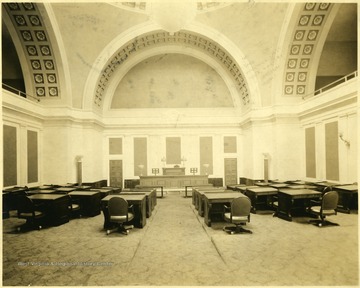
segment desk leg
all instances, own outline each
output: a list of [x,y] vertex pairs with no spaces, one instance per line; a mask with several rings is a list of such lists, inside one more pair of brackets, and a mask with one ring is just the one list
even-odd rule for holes
[[109,220],[109,214],[108,209],[107,207],[103,207],[102,210],[104,217],[104,222],[103,227],[105,230],[108,229],[112,228],[112,225]]
[[278,209],[275,216],[276,216],[283,219],[288,221],[292,221],[291,209],[293,205],[293,201],[294,202],[292,198],[282,194],[279,194],[278,199]]
[[139,225],[137,225],[141,228],[143,228],[146,224],[146,205],[145,198],[141,203],[137,208],[138,208]]
[[200,197],[198,198],[199,200],[198,211],[198,215],[202,217],[204,216],[204,210],[205,202],[204,204],[205,200],[202,198],[204,197]]
[[204,221],[207,226],[211,227],[211,210],[212,204],[208,203],[209,202],[205,201],[204,206]]
[[337,211],[350,214],[350,207],[352,198],[352,194],[345,193],[341,192],[337,192],[339,193],[339,203],[337,209]]

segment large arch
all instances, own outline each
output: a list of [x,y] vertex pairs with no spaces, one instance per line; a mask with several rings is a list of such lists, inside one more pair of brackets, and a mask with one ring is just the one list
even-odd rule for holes
[[83,107],[86,109],[94,109],[100,112],[104,109],[103,95],[112,95],[107,92],[109,82],[115,71],[117,66],[122,65],[129,60],[131,54],[143,53],[147,48],[160,47],[167,45],[178,46],[182,47],[185,42],[187,48],[191,47],[195,47],[205,54],[205,51],[224,66],[227,70],[228,78],[232,76],[232,81],[237,88],[238,94],[242,99],[244,108],[248,108],[252,105],[260,105],[260,100],[258,87],[254,72],[244,56],[234,44],[229,40],[215,31],[197,23],[189,26],[186,31],[181,31],[173,37],[163,31],[159,31],[157,25],[149,21],[126,31],[113,40],[102,52],[95,62],[87,80],[83,100]]
[[170,53],[181,54],[193,57],[205,63],[215,70],[225,83],[230,92],[235,109],[241,109],[241,102],[238,96],[238,92],[233,82],[221,65],[216,61],[207,55],[196,50],[177,46],[164,46],[150,49],[136,55],[123,64],[122,69],[117,69],[112,76],[112,81],[110,81],[106,91],[106,96],[104,100],[103,109],[105,111],[111,110],[111,105],[115,90],[125,75],[135,66],[145,60],[151,57],[163,54]]

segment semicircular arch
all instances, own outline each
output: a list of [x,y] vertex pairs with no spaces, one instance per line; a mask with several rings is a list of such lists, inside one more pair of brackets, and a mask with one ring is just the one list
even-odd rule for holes
[[219,34],[200,24],[189,26],[186,31],[181,31],[171,35],[161,30],[157,30],[157,26],[149,22],[148,25],[138,25],[120,35],[116,38],[104,49],[95,62],[87,80],[85,91],[83,104],[84,108],[92,109],[94,105],[100,111],[104,109],[104,97],[112,94],[107,92],[109,84],[112,82],[112,78],[119,66],[123,68],[125,63],[127,62],[137,54],[141,54],[150,49],[155,48],[160,49],[165,46],[181,47],[184,51],[188,49],[193,50],[199,50],[205,55],[210,56],[204,58],[208,65],[209,59],[214,59],[210,66],[214,67],[214,61],[216,61],[223,67],[222,71],[226,71],[227,77],[222,74],[223,79],[231,79],[234,86],[236,87],[239,100],[242,102],[242,108],[246,109],[253,105],[260,105],[260,100],[257,82],[251,67],[237,47],[224,37],[219,36]]
[[125,63],[122,67],[122,69],[118,69],[112,76],[112,79],[109,84],[106,93],[106,97],[104,97],[103,110],[106,111],[111,110],[111,104],[116,90],[121,81],[130,70],[137,65],[143,61],[151,57],[166,54],[180,54],[193,57],[201,61],[215,70],[220,77],[224,82],[228,89],[230,93],[235,110],[236,109],[240,109],[242,105],[240,100],[238,96],[238,92],[232,80],[227,73],[220,64],[209,56],[195,49],[184,49],[178,46],[173,46],[169,46],[155,47],[144,52],[136,55],[130,60]]

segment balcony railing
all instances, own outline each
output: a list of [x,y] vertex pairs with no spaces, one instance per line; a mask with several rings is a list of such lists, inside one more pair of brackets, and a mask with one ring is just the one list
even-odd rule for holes
[[305,99],[311,96],[319,95],[320,94],[335,87],[336,86],[342,83],[344,83],[358,76],[358,71],[355,71],[351,73],[341,78],[340,78],[333,82],[321,88],[316,90],[313,92],[306,95],[301,98],[304,99]]
[[27,98],[34,101],[39,102],[40,102],[40,100],[39,98],[26,93],[19,90],[18,89],[4,83],[2,83],[2,88],[17,95],[21,97]]

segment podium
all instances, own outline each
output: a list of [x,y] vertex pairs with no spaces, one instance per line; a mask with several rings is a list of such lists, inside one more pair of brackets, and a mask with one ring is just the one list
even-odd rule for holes
[[167,176],[176,175],[174,176],[179,175],[185,175],[185,167],[176,167],[172,168],[162,168],[163,172],[163,175]]

